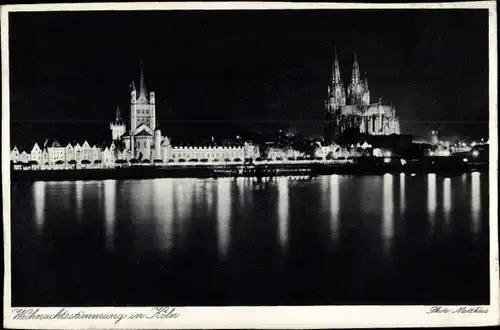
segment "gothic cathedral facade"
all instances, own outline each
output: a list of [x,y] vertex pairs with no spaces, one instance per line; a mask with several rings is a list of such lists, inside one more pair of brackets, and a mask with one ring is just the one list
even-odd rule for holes
[[336,141],[338,137],[348,130],[353,130],[362,134],[377,135],[400,134],[399,121],[395,113],[394,107],[387,105],[382,105],[380,99],[378,103],[371,103],[367,77],[361,79],[359,66],[356,54],[354,55],[354,59],[351,80],[347,88],[347,94],[340,74],[339,64],[336,52],[335,55],[331,79],[328,89],[327,99],[325,103],[325,120],[324,135],[325,141]]

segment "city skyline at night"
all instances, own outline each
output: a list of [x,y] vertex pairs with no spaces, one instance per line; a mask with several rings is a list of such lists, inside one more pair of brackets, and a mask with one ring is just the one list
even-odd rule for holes
[[495,325],[498,321],[497,195],[497,6],[491,1],[432,3],[179,2],[1,5],[3,94],[2,162],[5,240],[5,326],[15,328],[81,328],[112,327],[135,328],[303,327],[350,327]]
[[[422,136],[435,129],[448,136],[484,137],[488,119],[487,42],[487,11],[433,10],[358,11],[345,12],[323,11],[241,12],[202,11],[87,13],[11,13],[11,112],[13,140],[26,138],[25,127],[53,127],[33,130],[43,135],[50,133],[63,139],[81,127],[96,127],[96,135],[105,134],[107,123],[119,106],[124,114],[129,114],[127,92],[131,81],[137,80],[141,60],[144,64],[147,87],[157,91],[157,119],[167,131],[183,130],[206,134],[222,130],[270,131],[292,128],[306,135],[323,135],[324,105],[333,62],[333,52],[337,50],[342,78],[349,80],[353,54],[357,54],[362,75],[368,74],[372,99],[380,99],[394,106],[401,121],[401,132]],[[475,22],[472,29],[464,29],[466,21]],[[224,29],[225,24],[231,25],[234,29]]]

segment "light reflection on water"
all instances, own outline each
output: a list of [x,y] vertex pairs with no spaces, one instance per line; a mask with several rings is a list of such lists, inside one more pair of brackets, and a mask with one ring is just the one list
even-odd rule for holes
[[45,217],[45,213],[46,183],[42,181],[43,182],[35,182],[33,186],[33,197],[35,213],[35,221],[38,232],[43,228]]
[[211,210],[213,206],[213,198],[214,194],[207,188],[211,188],[213,187],[213,183],[211,180],[209,184],[209,182],[205,181],[205,186],[204,184],[205,189],[204,193],[206,197],[207,205],[208,209]]
[[391,248],[393,235],[394,235],[394,210],[393,187],[393,175],[389,174],[385,174],[383,184],[383,212],[382,233],[384,248],[386,254],[388,254]]
[[245,183],[246,178],[242,177],[238,177],[237,179],[236,177],[236,181],[239,197],[239,204],[241,207],[244,203],[245,193]]
[[401,173],[400,176],[400,212],[403,213],[404,213],[405,207],[406,206],[405,199],[405,173]]
[[[89,199],[86,203],[96,203],[93,207],[103,207],[103,218],[110,247],[114,245],[113,236],[108,234],[114,230],[117,220],[117,207],[131,210],[138,227],[146,222],[151,224],[151,219],[155,220],[159,232],[156,241],[168,251],[173,243],[174,221],[181,225],[194,214],[210,216],[212,208],[217,218],[217,233],[220,238],[219,248],[222,255],[226,254],[229,242],[229,223],[233,220],[232,205],[233,194],[237,201],[237,207],[245,210],[252,205],[252,197],[256,191],[251,178],[228,179],[222,178],[215,180],[179,179],[165,179],[143,180],[122,183],[120,190],[117,190],[118,181],[108,180],[101,182],[49,182],[36,182],[32,184],[34,213],[34,221],[40,230],[46,218],[47,196],[61,196],[65,199],[75,200],[73,212],[81,220],[84,207],[83,202],[84,196],[101,196],[102,201],[98,198]],[[359,185],[346,185],[349,180],[339,175],[331,175],[320,180],[304,181],[297,185],[291,185],[289,178],[281,177],[265,183],[265,189],[278,189],[276,203],[279,240],[283,246],[287,246],[290,214],[297,205],[290,205],[290,196],[296,192],[297,187],[318,186],[320,193],[326,195],[325,203],[329,213],[328,218],[332,239],[339,235],[340,211],[341,205],[340,198],[342,194],[356,196],[352,189],[361,189],[361,200],[351,197],[345,207],[359,203],[355,208],[361,208],[361,214],[375,214],[378,207],[382,225],[381,232],[386,244],[390,244],[390,239],[394,234],[395,209],[398,205],[401,211],[407,210],[406,199],[420,198],[415,191],[407,187],[411,183],[403,174],[399,174],[399,206],[394,198],[394,176],[386,173],[382,179],[368,177]],[[439,180],[442,184],[442,205],[438,209],[437,182],[437,174],[427,174],[427,220],[431,228],[435,226],[436,216],[440,216],[448,225],[452,220],[451,213],[455,206],[452,191],[452,182],[464,182],[463,176],[455,179],[447,177]],[[481,209],[481,190],[480,173],[475,172],[471,174],[470,199],[471,230],[477,234],[480,229]],[[118,205],[118,195],[128,195],[127,205]],[[398,212],[397,218],[403,216],[402,212]],[[69,203],[64,208],[72,208]],[[382,182],[381,189],[377,187]],[[72,199],[71,191],[75,194]],[[201,202],[207,201],[208,205]]]
[[330,177],[330,200],[331,206],[330,204],[331,217],[330,222],[332,237],[334,240],[338,240],[339,221],[340,211],[340,176],[335,174]]
[[[167,179],[90,182],[38,182],[26,186],[28,193],[19,193],[23,186],[14,189],[20,195],[13,198],[13,214],[24,212],[16,224],[20,233],[36,227],[37,243],[32,256],[22,259],[38,258],[38,251],[52,259],[73,249],[89,251],[88,261],[83,267],[77,262],[72,266],[84,275],[87,264],[99,271],[104,267],[115,275],[129,268],[132,274],[127,278],[134,282],[151,266],[158,278],[169,277],[175,285],[182,281],[206,281],[207,294],[236,294],[244,303],[243,291],[225,292],[226,284],[251,283],[257,293],[266,291],[256,283],[261,280],[274,288],[282,286],[269,294],[285,296],[294,289],[296,283],[312,283],[311,292],[340,292],[359,287],[357,281],[363,280],[371,287],[377,287],[377,281],[400,276],[392,270],[410,257],[405,274],[415,274],[422,269],[430,271],[431,266],[449,261],[457,263],[483,252],[479,246],[487,240],[486,231],[481,231],[487,211],[487,184],[478,172],[463,176],[444,178],[435,174],[412,176],[406,175],[362,176],[358,177],[333,175],[307,180],[294,180],[284,177],[258,182],[251,178],[227,179]],[[457,270],[476,263],[472,262],[442,268],[443,277],[457,275]],[[429,228],[447,222],[453,230],[444,230],[442,235],[429,235]],[[102,251],[94,247],[104,247],[114,262],[107,264]],[[30,241],[17,238],[26,253]],[[62,197],[71,201],[63,210],[59,205]],[[419,278],[401,278],[406,282],[419,281]],[[60,270],[48,269],[49,278]],[[178,289],[180,297],[189,288],[183,287]],[[121,290],[130,283],[117,285]],[[380,255],[385,259],[381,268]],[[359,274],[353,277],[350,270]]]
[[116,200],[116,180],[105,180],[104,183],[104,216],[106,243],[106,248],[108,251],[112,251],[114,247],[115,224],[116,218],[116,209],[117,205]]
[[156,245],[161,251],[169,252],[173,246],[174,237],[173,228],[174,216],[173,179],[166,178],[164,179],[155,179],[152,181],[153,187],[153,192],[155,197],[155,201],[153,205],[154,209],[154,217],[158,223],[157,222],[156,240]]
[[472,229],[473,233],[477,236],[480,230],[481,201],[480,178],[481,173],[477,172],[473,172],[471,175],[472,184],[471,182],[471,202],[472,224]]
[[[193,196],[187,195],[190,191],[188,184],[185,179],[181,179],[174,184],[174,195],[177,214],[176,215],[176,219],[183,219],[187,216],[190,211],[187,204],[192,197]],[[182,224],[181,220],[177,222]]]
[[[427,205],[427,215],[428,227],[433,233],[436,223],[436,218],[443,219],[446,225],[445,232],[453,219],[450,215],[455,207],[452,192],[452,184],[465,184],[468,177],[439,178],[440,197],[437,196],[438,177],[432,173],[427,175],[427,181],[410,180],[403,174],[399,174],[399,185],[394,185],[394,175],[386,174],[382,177],[349,178],[338,175],[323,177],[318,180],[302,181],[296,185],[291,183],[289,178],[279,177],[254,187],[252,178],[198,180],[194,179],[163,179],[128,181],[122,182],[118,191],[118,181],[110,180],[99,182],[52,182],[49,187],[46,182],[37,182],[33,184],[34,221],[38,229],[42,228],[46,217],[46,202],[54,202],[47,199],[47,195],[61,196],[65,199],[75,199],[74,210],[71,210],[71,203],[65,206],[65,212],[73,213],[81,221],[84,208],[103,208],[102,212],[106,238],[105,246],[110,251],[116,243],[115,238],[116,222],[120,220],[117,214],[117,207],[126,214],[130,212],[136,226],[141,228],[136,235],[141,235],[138,239],[143,242],[150,237],[158,249],[169,252],[176,243],[175,235],[182,236],[187,224],[193,216],[210,218],[215,217],[218,241],[217,248],[222,259],[226,256],[230,247],[231,232],[230,225],[232,221],[237,221],[232,208],[238,208],[236,217],[244,216],[254,207],[252,200],[257,188],[262,192],[277,189],[276,201],[269,197],[271,203],[276,203],[276,221],[279,243],[285,250],[288,246],[290,215],[299,205],[290,205],[290,199],[302,186],[311,189],[311,198],[321,198],[330,231],[330,237],[335,243],[340,235],[339,225],[341,220],[340,208],[347,208],[346,217],[369,215],[373,217],[379,217],[381,225],[380,233],[384,249],[390,250],[394,235],[397,235],[394,221],[403,221],[406,210],[413,205],[418,205],[415,201],[424,197]],[[476,236],[480,230],[481,212],[481,189],[480,174],[475,172],[469,175],[471,179],[469,194],[471,230]],[[426,182],[426,197],[417,195],[420,193],[409,186]],[[315,217],[324,217],[312,209],[308,212]],[[126,205],[119,205],[118,201],[126,195]],[[344,193],[348,196],[342,206],[340,198]],[[308,202],[304,200],[303,205],[307,206]],[[86,202],[83,206],[84,195]],[[236,205],[232,202],[235,197]],[[95,194],[96,198],[89,198]]]
[[289,204],[289,180],[285,177],[279,177],[278,180],[278,216],[279,238],[282,248],[286,250],[288,241],[288,231],[289,213],[290,209]]
[[230,241],[230,232],[231,210],[231,183],[230,179],[226,178],[221,179],[217,180],[217,224],[218,244],[219,256],[222,261],[226,258]]
[[83,208],[83,181],[76,181],[75,184],[76,198],[75,196],[76,202],[76,210],[77,220],[80,221],[82,220]]
[[428,217],[430,228],[431,233],[434,233],[437,202],[436,183],[436,174],[430,173],[427,177],[427,201]]
[[443,203],[444,217],[447,225],[449,225],[452,200],[451,193],[451,179],[449,178],[444,178],[443,183]]

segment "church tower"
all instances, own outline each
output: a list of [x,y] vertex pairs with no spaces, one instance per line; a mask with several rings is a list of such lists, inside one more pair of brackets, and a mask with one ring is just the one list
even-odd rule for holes
[[348,87],[347,94],[349,100],[349,104],[354,105],[369,105],[369,99],[368,82],[366,77],[364,83],[361,79],[359,66],[356,53],[354,55],[354,61],[353,65],[351,81]]
[[334,60],[331,79],[328,89],[327,99],[325,103],[325,116],[324,137],[326,141],[331,141],[335,139],[339,128],[338,123],[342,106],[346,106],[346,98],[344,86],[340,74],[339,64],[336,49],[334,55]]
[[115,120],[114,121],[110,123],[110,129],[112,133],[112,140],[114,141],[118,141],[123,134],[124,136],[126,129],[125,122],[122,120],[120,112],[119,107],[117,107]]
[[369,105],[370,103],[370,94],[368,86],[368,80],[367,75],[365,72],[365,77],[363,85],[363,89],[362,102],[363,105]]
[[340,74],[338,59],[336,50],[335,49],[334,62],[332,73],[331,82],[328,88],[328,96],[326,106],[328,112],[337,112],[341,106],[345,105],[346,101],[345,92],[342,80]]
[[156,123],[155,104],[155,94],[152,90],[148,96],[145,80],[143,66],[141,61],[141,69],[139,89],[139,96],[137,93],[134,82],[132,85],[131,96],[131,116],[130,131],[132,135],[138,127],[143,124],[145,125],[153,131],[154,131]]

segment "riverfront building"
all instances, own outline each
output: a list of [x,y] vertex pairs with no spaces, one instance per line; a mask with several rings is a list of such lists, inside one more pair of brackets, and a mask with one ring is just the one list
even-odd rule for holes
[[381,135],[400,134],[400,129],[399,120],[395,112],[395,108],[390,105],[383,105],[380,99],[377,103],[372,103],[370,99],[370,94],[367,77],[361,79],[359,66],[356,54],[354,56],[354,60],[351,80],[346,91],[342,80],[340,74],[339,64],[336,52],[335,51],[333,70],[330,84],[328,88],[328,95],[325,104],[325,119],[324,136],[326,141],[336,141],[341,134],[350,129],[354,130],[362,134],[377,135]]
[[162,132],[157,122],[155,99],[155,92],[151,91],[148,93],[142,68],[141,67],[140,84],[138,93],[133,82],[130,97],[130,119],[128,129],[118,110],[115,120],[109,124],[113,141],[121,146],[127,160],[135,159],[139,161],[147,161],[159,163],[186,162],[192,160],[212,162],[222,161],[242,161],[249,158],[253,159],[259,157],[259,151],[257,147],[247,143],[242,143],[230,145],[192,146],[173,145],[170,138],[162,135]]
[[222,145],[212,144],[208,146],[176,145],[171,143],[171,139],[163,135],[157,121],[156,113],[155,92],[147,90],[143,70],[141,65],[139,89],[132,83],[130,95],[130,116],[128,124],[122,117],[120,110],[117,108],[115,118],[110,124],[110,141],[103,144],[91,144],[87,141],[61,144],[56,140],[45,140],[43,144],[35,143],[31,149],[14,146],[10,156],[16,170],[28,166],[34,169],[83,168],[95,167],[104,168],[118,167],[130,163],[153,164],[160,165],[169,163],[200,162],[209,162],[242,163],[246,160],[260,158],[259,147],[247,142],[239,141]]

